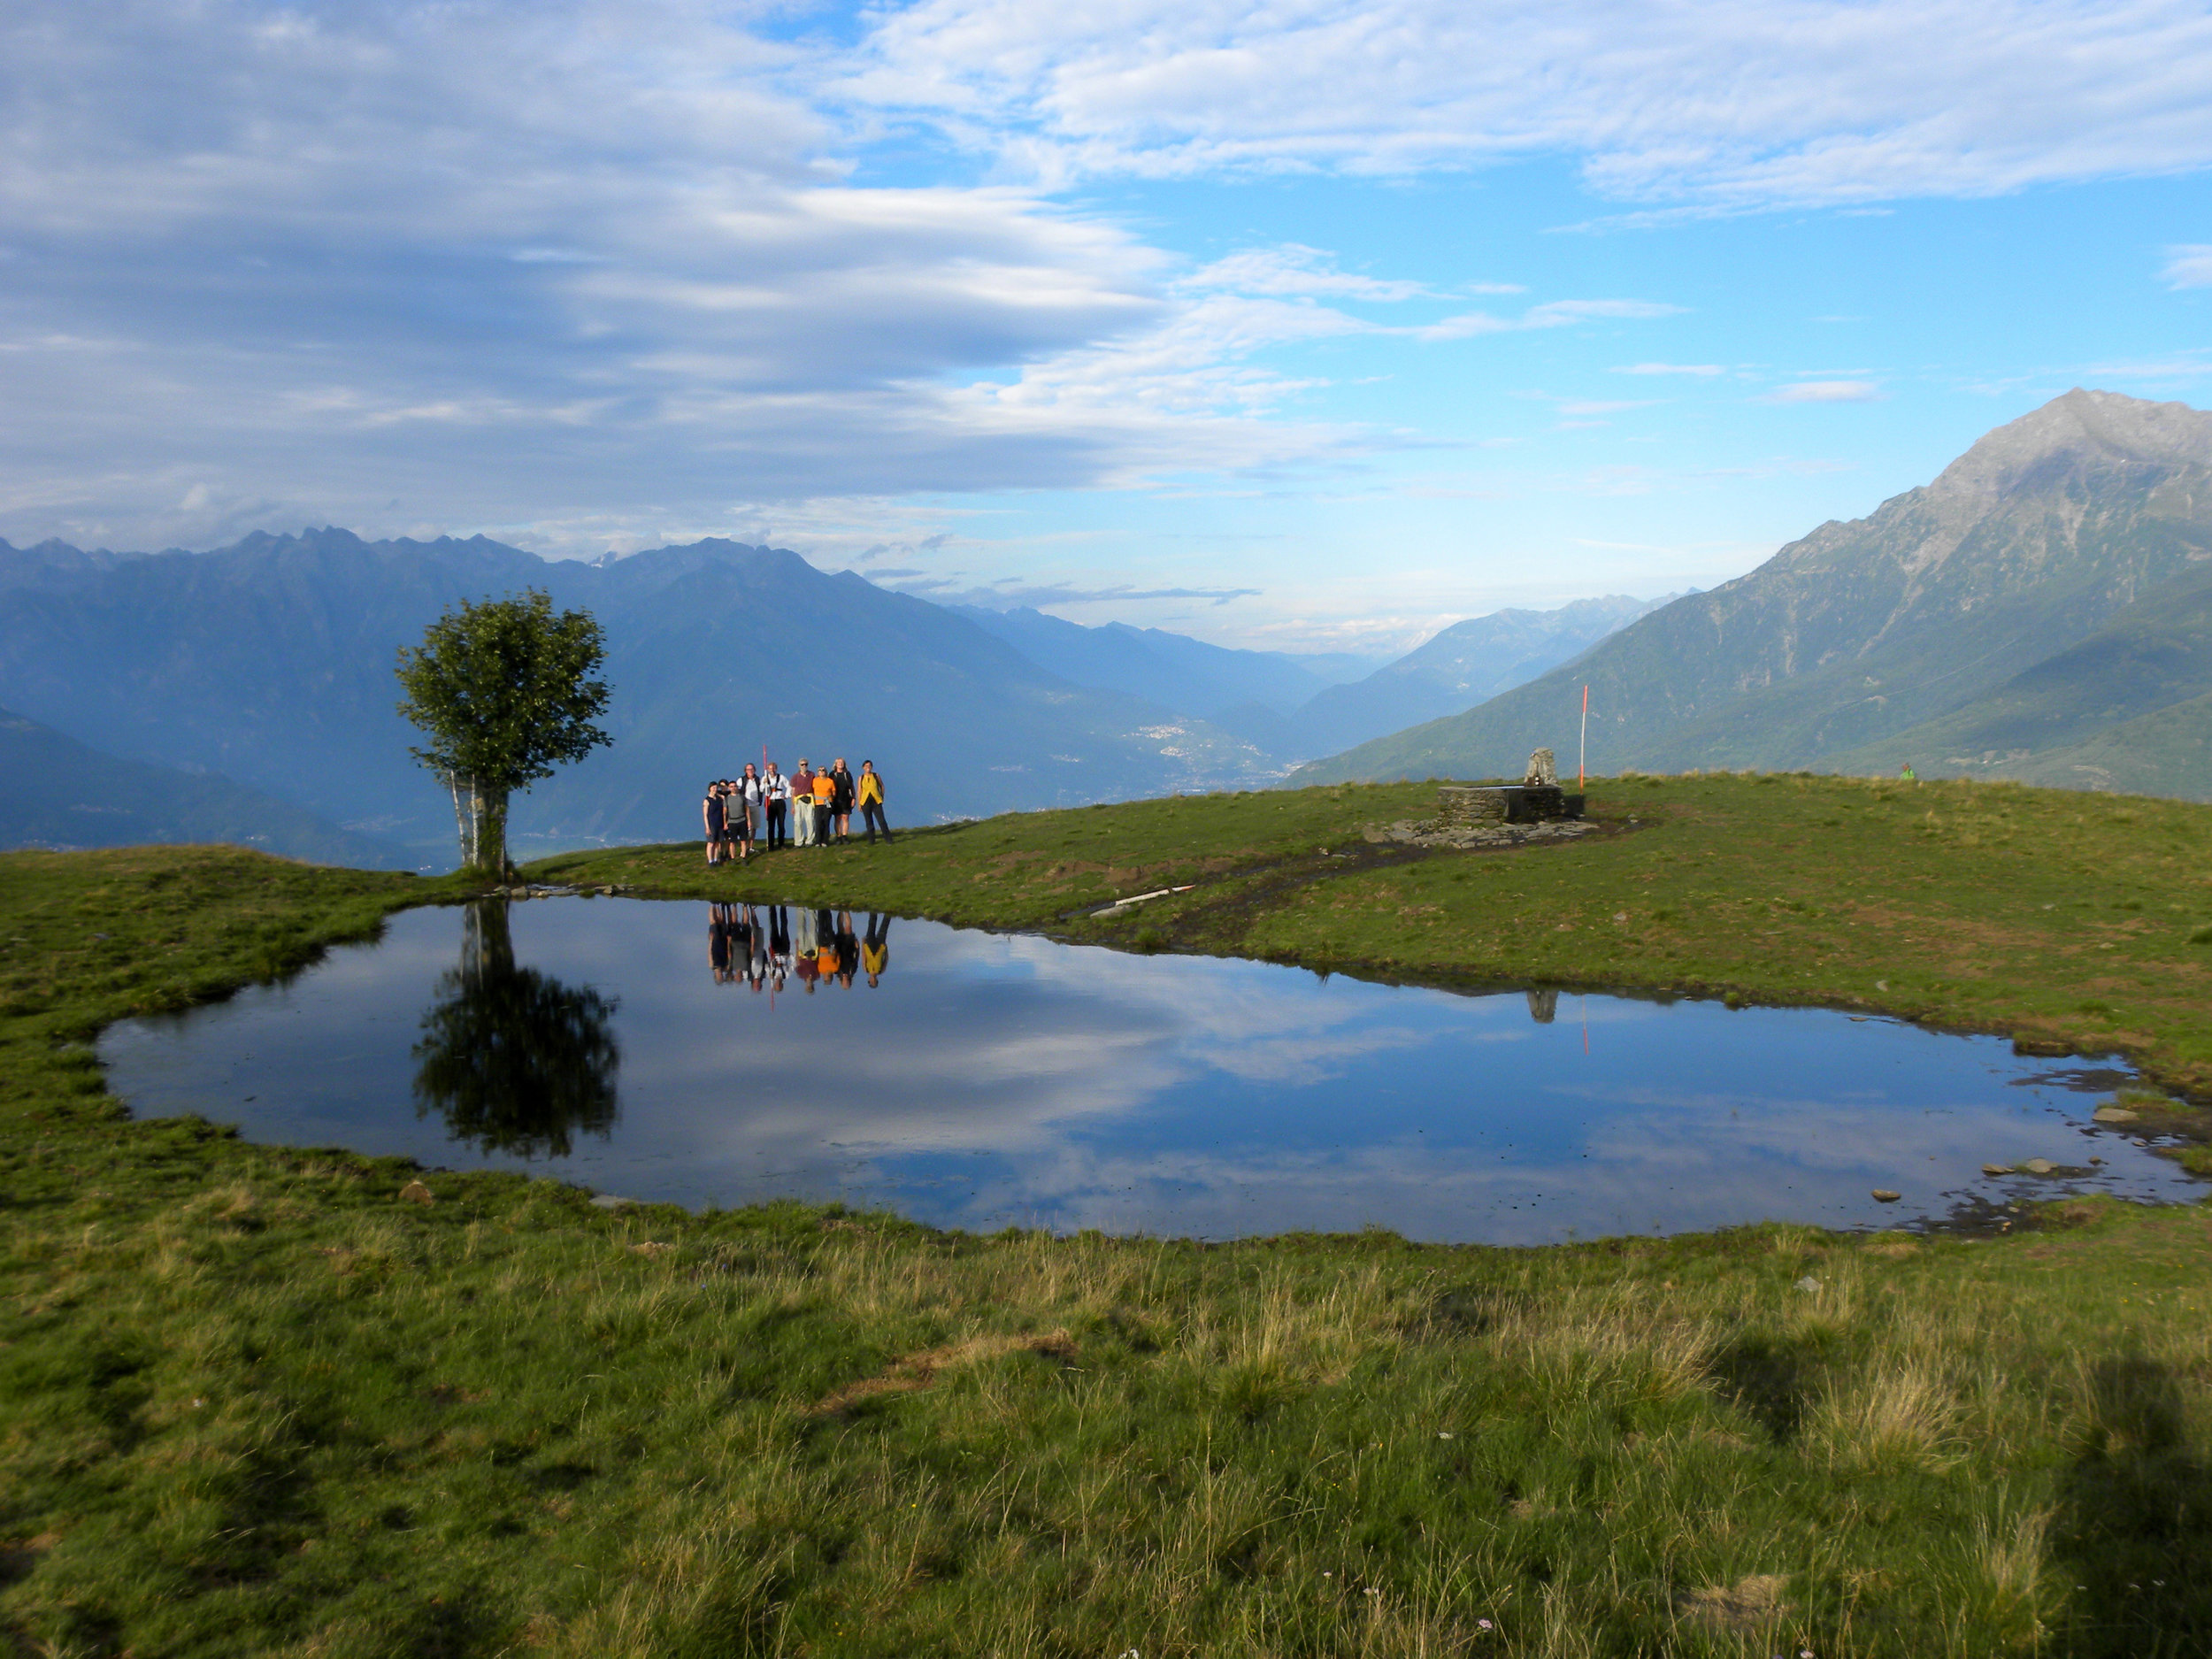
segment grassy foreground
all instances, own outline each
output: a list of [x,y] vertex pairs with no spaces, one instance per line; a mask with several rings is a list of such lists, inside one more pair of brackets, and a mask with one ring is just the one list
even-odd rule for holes
[[[2004,1240],[1845,1236],[1782,1227],[1517,1251],[1411,1246],[1386,1235],[1244,1243],[958,1236],[833,1210],[599,1210],[556,1182],[432,1173],[345,1154],[250,1147],[207,1124],[122,1120],[83,1047],[100,1023],[268,974],[447,885],[301,867],[219,849],[0,857],[0,1649],[46,1655],[2200,1655],[2212,1647],[2212,1210],[2061,1205]],[[774,861],[769,891],[1020,926],[1194,874],[1209,884],[1159,914],[1055,926],[1425,974],[1693,982],[1759,996],[1850,996],[2062,1038],[2093,1031],[2133,1044],[2174,1081],[2202,1076],[2206,809],[1948,786],[1902,798],[1843,784],[1675,780],[1605,791],[1611,835],[1572,847],[1411,858],[1356,840],[1364,818],[1413,814],[1425,790],[1233,797],[1027,818]],[[694,891],[696,849],[571,860],[568,873]]]

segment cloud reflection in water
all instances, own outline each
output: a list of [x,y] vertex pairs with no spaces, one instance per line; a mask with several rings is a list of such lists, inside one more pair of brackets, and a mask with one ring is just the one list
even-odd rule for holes
[[[1131,955],[897,920],[879,988],[826,983],[804,995],[793,977],[710,969],[706,904],[549,901],[514,909],[514,960],[618,1006],[619,1124],[538,1167],[623,1194],[725,1205],[784,1195],[889,1207],[934,1224],[985,1228],[1017,1224],[1210,1236],[1380,1225],[1415,1238],[1516,1242],[1788,1218],[1845,1226],[1943,1214],[1963,1191],[1995,1196],[1982,1162],[2111,1160],[2088,1185],[2138,1196],[2193,1197],[2181,1172],[2116,1135],[2082,1136],[2093,1101],[2065,1086],[2078,1066],[2014,1057],[2008,1044],[1823,1012],[1561,995],[1548,1023],[1522,993],[1479,996],[1371,984],[1250,962]],[[518,1166],[501,1148],[451,1141],[410,1112],[410,1042],[461,934],[457,911],[428,909],[395,918],[381,945],[343,949],[288,986],[248,991],[219,1009],[116,1027],[102,1042],[115,1088],[144,1114],[199,1110],[267,1140],[411,1153],[435,1164]],[[1873,1186],[1901,1190],[1903,1203],[1876,1205]]]

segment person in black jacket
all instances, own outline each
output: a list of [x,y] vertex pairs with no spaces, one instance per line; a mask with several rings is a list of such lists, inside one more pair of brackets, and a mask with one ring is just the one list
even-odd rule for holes
[[707,787],[703,804],[703,814],[707,865],[712,866],[721,862],[721,851],[726,833],[725,798],[722,780],[711,780]]
[[849,818],[854,807],[856,791],[854,780],[843,757],[838,757],[834,763],[832,774],[834,788],[831,804],[836,840],[840,844],[849,841]]

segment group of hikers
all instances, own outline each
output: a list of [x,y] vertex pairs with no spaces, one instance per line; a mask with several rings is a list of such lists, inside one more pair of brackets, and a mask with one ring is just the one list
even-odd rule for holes
[[876,987],[887,965],[889,916],[870,912],[864,934],[856,934],[850,911],[716,902],[710,905],[709,954],[714,978],[718,984],[749,983],[754,991],[782,989],[787,978],[795,978],[810,995],[818,983],[836,982],[849,989],[856,972],[864,973],[870,987]]
[[709,784],[703,805],[706,861],[710,867],[732,858],[749,859],[758,840],[764,852],[795,844],[801,847],[849,841],[850,816],[858,808],[871,845],[879,831],[887,843],[893,837],[884,810],[885,788],[871,761],[864,760],[859,775],[851,773],[843,757],[818,772],[803,757],[787,779],[773,762],[758,770],[748,761],[740,778],[717,780]]

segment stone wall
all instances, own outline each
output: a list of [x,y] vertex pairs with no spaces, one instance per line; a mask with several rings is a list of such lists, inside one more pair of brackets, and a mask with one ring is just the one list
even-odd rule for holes
[[1558,787],[1447,785],[1439,787],[1438,820],[1447,827],[1545,821],[1581,817],[1583,796],[1567,795]]

